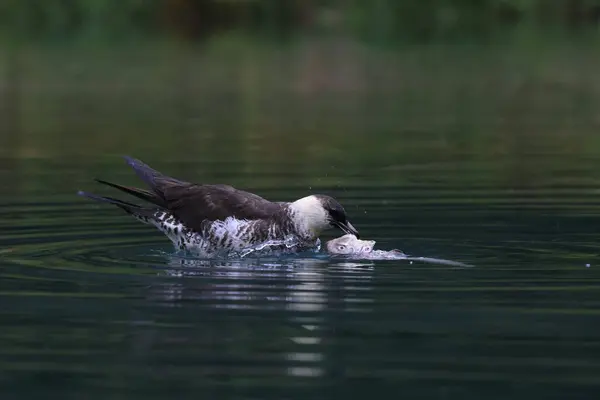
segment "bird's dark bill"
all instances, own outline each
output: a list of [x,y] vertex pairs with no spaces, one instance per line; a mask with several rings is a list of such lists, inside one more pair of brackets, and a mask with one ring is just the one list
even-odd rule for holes
[[346,221],[347,222],[339,222],[335,221],[334,225],[345,233],[348,234],[353,234],[358,239],[360,239],[358,231],[353,226],[350,222]]

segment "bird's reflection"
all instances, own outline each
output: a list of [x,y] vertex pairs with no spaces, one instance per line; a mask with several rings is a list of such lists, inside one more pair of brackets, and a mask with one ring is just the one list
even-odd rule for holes
[[212,260],[193,259],[176,255],[165,255],[168,265],[159,274],[167,278],[151,289],[153,299],[171,307],[180,307],[184,304],[189,304],[190,300],[197,301],[200,306],[226,310],[272,310],[283,311],[284,319],[297,328],[287,337],[289,345],[283,349],[286,366],[286,373],[291,376],[316,377],[323,375],[324,348],[323,335],[332,330],[330,318],[332,313],[369,312],[373,299],[370,295],[373,266],[372,262],[358,263],[349,263],[315,255],[300,257]]

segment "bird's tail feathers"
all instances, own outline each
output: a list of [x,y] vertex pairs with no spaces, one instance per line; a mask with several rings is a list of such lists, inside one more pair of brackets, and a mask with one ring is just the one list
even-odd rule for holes
[[96,195],[92,193],[82,191],[78,191],[78,195],[103,203],[113,204],[122,209],[129,214],[131,214],[137,217],[140,216],[151,216],[154,211],[132,203],[118,199],[110,197]]
[[134,187],[130,187],[117,184],[100,179],[94,179],[99,183],[112,187],[134,196],[142,200],[144,200],[161,207],[163,206],[163,200],[153,192],[146,190]]

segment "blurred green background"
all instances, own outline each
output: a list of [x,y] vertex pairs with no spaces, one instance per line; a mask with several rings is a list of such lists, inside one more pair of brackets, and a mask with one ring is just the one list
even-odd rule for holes
[[[557,169],[588,183],[596,182],[600,116],[600,60],[599,45],[600,0],[361,0],[347,1],[289,0],[52,0],[3,0],[0,4],[0,153],[13,170],[21,160],[47,158],[114,162],[115,154],[130,154],[144,159],[223,162],[235,159],[240,170],[251,172],[263,165],[296,165],[302,184],[313,182],[335,166],[350,178],[367,170],[376,171],[379,181],[402,182],[411,178],[400,170],[411,165],[470,162],[470,168],[453,175],[451,169],[438,170],[459,183],[491,182],[501,187],[532,187],[555,178]],[[202,179],[218,179],[217,172],[206,171]],[[65,180],[53,183],[67,189]]]

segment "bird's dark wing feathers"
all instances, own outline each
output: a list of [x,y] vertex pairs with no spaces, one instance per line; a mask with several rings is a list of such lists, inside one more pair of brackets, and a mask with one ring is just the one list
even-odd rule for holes
[[169,177],[157,171],[140,161],[129,157],[125,157],[127,162],[136,172],[139,177],[149,186],[151,190],[119,185],[101,180],[96,180],[100,183],[116,188],[171,212],[190,229],[201,230],[204,222],[209,221],[224,220],[228,217],[251,220],[269,218],[283,209],[287,203],[279,202],[271,202],[255,194],[237,189],[229,185],[217,184],[195,184]]
[[209,221],[224,220],[228,217],[232,216],[238,219],[247,219],[251,220],[269,218],[282,209],[284,205],[271,202],[255,194],[236,189],[226,185],[170,184],[163,186],[159,183],[156,190],[164,200],[165,206],[169,210],[188,227],[192,229],[200,229],[202,221]]

